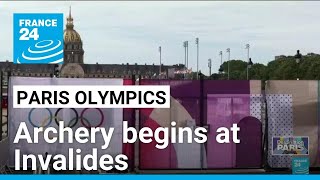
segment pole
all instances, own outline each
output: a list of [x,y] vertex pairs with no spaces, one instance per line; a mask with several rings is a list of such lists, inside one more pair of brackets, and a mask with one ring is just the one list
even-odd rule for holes
[[159,72],[159,79],[161,79],[161,69],[162,64],[161,60],[162,62],[161,55],[161,46],[159,46],[159,51],[160,59]]
[[297,68],[297,80],[299,80],[299,63],[297,63],[298,67]]
[[189,46],[188,41],[186,41],[187,45],[187,69],[186,74],[188,72],[189,62]]
[[222,64],[222,51],[220,51],[221,61],[221,66]]
[[185,40],[183,44],[184,50],[185,61],[184,66],[185,66],[184,69],[184,73],[183,71],[184,77],[185,80],[186,72],[187,61],[186,56],[186,42]]
[[[203,127],[204,127],[204,111],[203,113],[204,109],[204,94],[203,96],[204,92],[203,87],[204,85],[203,80],[203,76],[202,74],[198,75],[200,76],[200,97],[199,102],[200,100],[199,104],[200,116],[200,126]],[[204,154],[205,156],[204,149],[206,148],[204,148],[206,144],[201,144],[200,147],[200,158],[201,166],[200,166],[202,170],[204,167]]]
[[247,53],[247,80],[249,80],[249,53],[250,45],[248,44],[246,45]]
[[[199,38],[196,38],[197,50],[197,73],[198,75],[199,71]],[[199,80],[199,76],[197,75],[197,80],[198,78]]]
[[230,48],[227,49],[228,55],[228,81],[230,78]]
[[209,71],[209,79],[211,76],[211,70],[212,64],[211,59],[208,59],[208,63]]
[[187,59],[186,57],[187,63],[187,70],[188,68],[188,41],[186,41],[186,47]]

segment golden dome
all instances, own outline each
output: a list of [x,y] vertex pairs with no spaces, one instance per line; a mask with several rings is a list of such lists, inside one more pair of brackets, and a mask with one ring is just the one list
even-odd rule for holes
[[71,30],[68,29],[64,30],[64,42],[67,43],[77,42],[81,42],[81,38],[79,34],[74,30]]
[[67,43],[74,43],[81,42],[81,38],[79,34],[75,29],[74,31],[73,19],[71,15],[71,6],[69,12],[69,17],[67,19],[66,29],[64,31],[64,42]]

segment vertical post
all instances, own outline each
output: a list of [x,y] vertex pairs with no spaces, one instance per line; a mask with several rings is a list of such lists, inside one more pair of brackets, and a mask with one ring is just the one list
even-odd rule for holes
[[[135,167],[135,161],[136,161],[135,157],[135,153],[136,149],[135,146],[137,145],[133,144],[132,147],[133,145],[132,149],[133,148],[131,156],[133,159],[132,158],[130,165],[129,163],[130,168],[129,169],[130,171],[134,171]],[[134,122],[130,122],[130,126],[131,126],[135,128],[135,123],[137,122],[136,119],[136,110],[134,109],[132,110],[131,119]],[[133,75],[131,81],[132,79],[132,85],[135,85],[136,83],[135,75]],[[139,77],[139,81],[140,83],[141,76],[140,74]]]
[[159,51],[160,59],[159,72],[159,79],[161,79],[161,69],[162,64],[161,60],[162,62],[161,57],[161,46],[159,46]]
[[227,48],[228,58],[228,81],[230,78],[230,48]]
[[[200,117],[200,126],[203,127],[204,125],[204,102],[203,89],[204,85],[202,84],[204,84],[203,80],[203,76],[200,72],[199,77],[200,75],[200,95],[199,102],[200,100],[199,104],[200,112],[199,119]],[[201,169],[205,168],[203,167],[204,163],[203,164],[204,158],[204,153],[203,155],[204,151],[204,144],[200,144],[200,157]]]
[[219,73],[221,76],[222,79],[223,77],[223,59],[222,61],[223,57],[223,53],[221,50],[219,53],[221,60],[220,64]]
[[212,61],[211,59],[208,59],[208,63],[209,71],[209,79],[211,77],[211,73]]
[[[269,129],[268,122],[269,121],[268,118],[268,109],[267,96],[266,98],[267,93],[265,89],[264,93],[263,94],[263,99],[265,106],[264,113],[265,111],[265,121],[264,138],[263,148],[262,151],[263,151],[262,156],[264,155],[264,163],[266,167],[264,168],[268,168],[269,167],[268,160],[269,150],[268,152],[269,148],[269,142],[268,138],[269,134],[268,129]],[[266,90],[267,84],[268,83],[267,81],[263,82],[265,83],[265,88]]]
[[297,63],[297,80],[299,80],[299,67],[300,69],[299,63]]
[[184,56],[185,60],[184,64],[185,68],[184,66],[184,73],[183,71],[184,76],[184,80],[186,76],[187,60],[187,55],[186,46],[186,42],[185,40],[183,44],[184,50]]
[[[200,72],[199,71],[199,38],[196,38],[197,52],[197,74]],[[199,79],[199,75],[198,74],[197,77],[197,79]]]
[[[136,141],[134,144],[134,171],[137,173],[139,171],[140,161],[140,145],[139,141]],[[134,117],[134,126],[137,131],[141,130],[140,129],[141,115],[141,113],[139,109],[134,109],[133,115]],[[137,83],[135,79],[134,81],[135,86],[136,85],[140,85],[141,75],[139,75],[139,80]],[[138,122],[137,120],[138,118]]]
[[220,51],[221,63],[220,65],[222,65],[223,61],[222,59],[224,58],[222,57],[223,55],[222,51]]
[[3,97],[2,99],[3,94],[2,89],[3,91],[3,73],[1,70],[0,75],[0,84],[1,82],[0,88],[1,86],[0,93],[0,101],[1,103],[0,108],[1,106],[0,115],[1,119],[0,120],[0,141],[2,141],[3,125],[3,120],[4,120],[2,112],[3,111],[2,102]]
[[247,54],[247,80],[249,80],[249,53],[250,45],[248,44],[246,44]]
[[186,59],[187,63],[187,70],[188,68],[188,41],[186,41],[186,51],[187,55]]

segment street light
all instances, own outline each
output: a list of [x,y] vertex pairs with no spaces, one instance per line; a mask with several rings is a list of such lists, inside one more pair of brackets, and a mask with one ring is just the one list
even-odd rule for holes
[[209,71],[209,77],[211,77],[211,73],[212,61],[211,59],[208,59],[208,63]]
[[224,69],[222,65],[220,65],[219,72],[221,75],[223,73]]
[[253,64],[252,60],[250,59],[252,58],[249,58],[248,67],[251,68]]
[[[199,38],[196,38],[196,42],[195,42],[197,46],[197,73],[199,73]],[[197,78],[199,77],[198,75]]]
[[301,55],[299,50],[297,50],[297,54],[295,55],[295,59],[298,66],[297,69],[297,80],[299,80],[299,65],[302,59],[302,55]]
[[249,80],[249,69],[252,67],[253,63],[250,57],[247,65],[247,80]]
[[[245,48],[247,49],[247,64],[248,62],[247,67],[247,80],[249,80],[249,59],[250,61],[249,57],[249,53],[250,45],[248,44],[247,43]],[[252,63],[252,62],[251,61],[251,63]]]
[[60,72],[60,68],[59,64],[55,64],[54,69],[54,77],[59,77]]
[[301,55],[299,50],[297,50],[297,54],[295,56],[296,63],[299,64],[301,62],[302,56],[303,55]]
[[222,54],[223,56],[222,51],[219,52],[219,53],[221,60],[221,62],[219,70],[218,70],[220,74],[222,74],[224,70],[223,68],[222,59]]
[[227,48],[226,51],[228,54],[228,81],[230,78],[230,48]]
[[184,77],[185,79],[186,73],[185,74],[187,67],[187,41],[185,41],[183,42],[184,52],[185,59],[184,66],[185,66]]
[[184,41],[183,46],[185,49],[185,67],[188,68],[188,41]]

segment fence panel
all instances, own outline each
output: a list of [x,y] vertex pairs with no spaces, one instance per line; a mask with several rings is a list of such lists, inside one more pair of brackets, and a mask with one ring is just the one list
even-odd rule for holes
[[[209,125],[208,142],[204,145],[198,145],[194,143],[188,145],[184,144],[171,143],[165,150],[160,150],[156,149],[154,144],[140,144],[140,169],[193,169],[240,168],[262,167],[262,145],[261,108],[262,101],[260,81],[218,81],[162,80],[141,80],[140,85],[150,85],[165,84],[171,86],[171,95],[172,97],[170,110],[152,109],[142,109],[140,116],[141,127],[150,127],[154,129],[158,127],[172,127],[169,122],[173,121],[177,121],[177,127],[200,126]],[[219,127],[225,127],[230,129],[234,123],[242,127],[243,132],[238,135],[242,137],[243,143],[237,145],[232,142],[225,144],[219,144],[216,140],[216,132]],[[202,114],[203,119],[200,119]]]
[[[311,81],[303,80],[295,81],[273,80],[266,83],[266,94],[268,114],[268,147],[268,164],[274,168],[291,168],[291,159],[292,155],[272,155],[273,149],[273,144],[272,137],[281,136],[279,137],[290,136],[305,136],[309,137],[309,149],[310,166],[315,167],[319,166],[319,89],[319,81]],[[308,146],[306,143],[305,146]]]
[[[142,79],[140,85],[171,85],[171,109],[140,109],[140,128],[148,127],[154,130],[159,127],[172,127],[171,120],[176,122],[175,128],[184,127],[195,127],[200,125],[200,98],[200,81],[180,80],[148,80]],[[154,143],[148,144],[140,143],[140,169],[201,169],[201,150],[205,150],[201,146],[194,141],[190,144],[186,142],[186,135],[184,135],[184,143],[169,143],[168,147],[162,150],[157,149]]]
[[[62,154],[68,157],[69,155],[69,148],[73,148],[74,150],[73,154],[76,155],[76,149],[81,149],[81,153],[79,153],[82,157],[87,154],[92,154],[93,147],[98,149],[97,155],[99,159],[103,154],[108,154],[115,156],[123,153],[122,136],[123,109],[119,108],[115,109],[58,109],[52,108],[40,109],[18,109],[12,107],[12,90],[14,85],[124,85],[124,79],[105,79],[63,78],[36,78],[10,77],[9,102],[9,127],[10,159],[10,166],[13,166],[15,161],[15,150],[20,149],[20,154],[40,154],[44,155],[46,152],[53,155]],[[58,127],[56,121],[62,120],[70,127],[74,130],[80,127],[98,127],[96,126],[104,127],[108,131],[110,127],[114,127],[113,136],[110,143],[110,147],[104,150],[98,148],[104,145],[104,141],[101,133],[96,133],[96,143],[92,144],[90,143],[82,144],[78,143],[74,140],[72,144],[66,143],[62,144],[57,142],[52,144],[47,144],[41,135],[39,137],[39,143],[35,144],[30,144],[23,140],[16,144],[13,143],[19,125],[22,121],[26,123],[31,136],[33,138],[33,127]],[[65,134],[64,141],[66,142],[69,137]]]
[[[204,82],[204,93],[205,101],[204,110],[206,122],[210,127],[209,137],[207,145],[207,163],[208,169],[227,168],[254,168],[261,167],[262,163],[262,131],[261,114],[262,110],[261,81],[208,81],[210,80]],[[231,128],[233,124],[237,124],[240,128],[239,136],[240,144],[233,143],[232,133],[229,135],[230,139],[229,143],[221,144],[217,142],[216,137],[218,135],[217,130],[221,127]]]

